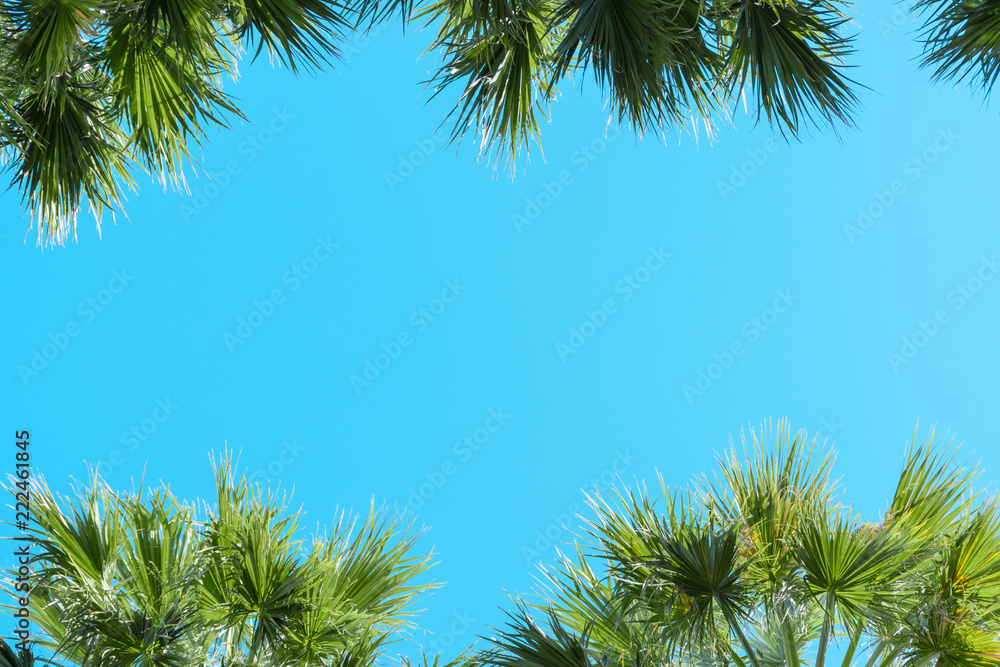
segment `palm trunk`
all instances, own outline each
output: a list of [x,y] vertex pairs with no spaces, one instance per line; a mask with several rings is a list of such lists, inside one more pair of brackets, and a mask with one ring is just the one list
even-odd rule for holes
[[825,615],[817,652],[815,667],[825,667],[825,662],[833,619],[834,592],[829,591],[826,598]]
[[739,624],[732,614],[728,607],[720,602],[715,598],[723,612],[730,627],[737,635],[750,660],[754,667],[762,667],[748,640]]

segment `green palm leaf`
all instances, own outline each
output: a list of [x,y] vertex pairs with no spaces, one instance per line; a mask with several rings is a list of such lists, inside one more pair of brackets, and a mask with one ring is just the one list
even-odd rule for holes
[[640,133],[670,124],[683,126],[690,121],[696,125],[709,122],[719,105],[714,90],[719,73],[719,60],[707,43],[705,33],[709,31],[702,0],[566,0],[552,18],[553,24],[567,24],[555,57],[557,81],[571,69],[591,67],[599,86],[611,88],[611,100],[619,122],[628,122]]
[[842,35],[841,31],[848,18],[836,3],[829,0],[741,0],[719,11],[720,42],[724,45],[728,72],[726,87],[734,85],[740,93],[748,86],[755,97],[758,117],[764,117],[781,131],[797,135],[805,123],[820,120],[834,127],[838,123],[849,124],[858,101],[851,89],[854,82],[844,75],[842,60],[852,52],[851,39]]
[[923,28],[923,59],[920,66],[932,69],[933,77],[938,80],[951,79],[958,81],[970,80],[974,87],[990,92],[1000,73],[1000,0],[921,0],[914,6],[913,11],[924,11],[927,15]]
[[[287,502],[235,475],[228,453],[216,465],[217,496],[214,504],[182,504],[166,488],[132,495],[114,493],[95,474],[92,485],[66,498],[53,494],[39,477],[32,496],[35,519],[31,603],[32,619],[43,630],[40,644],[71,664],[107,667],[312,666],[371,667],[400,629],[409,626],[413,601],[431,585],[413,583],[429,566],[429,556],[412,553],[417,537],[385,514],[372,510],[365,521],[338,519],[330,536],[316,537],[308,544],[298,536],[299,514],[287,512]],[[9,573],[8,588],[12,588],[15,573]]]
[[448,87],[458,85],[464,89],[460,100],[449,115],[454,121],[452,140],[457,141],[470,130],[480,137],[480,156],[494,152],[497,160],[503,157],[513,166],[517,151],[539,141],[539,116],[547,118],[547,107],[552,95],[552,58],[555,47],[554,35],[550,32],[547,19],[555,7],[550,0],[518,0],[509,3],[497,2],[490,5],[473,0],[439,0],[417,16],[427,19],[428,23],[440,21],[441,26],[435,45],[447,49],[446,60],[428,83],[435,86],[435,96]]
[[597,667],[604,664],[601,656],[592,654],[587,637],[575,635],[565,629],[555,617],[550,618],[550,634],[546,632],[530,615],[525,606],[519,605],[515,612],[508,614],[507,628],[499,631],[499,637],[490,639],[497,649],[482,654],[478,660],[484,664],[496,667]]
[[22,649],[15,652],[4,639],[0,639],[0,667],[34,667],[35,658],[32,652],[28,650]]
[[823,667],[836,644],[842,667],[852,667],[859,655],[868,667],[984,667],[1000,660],[1000,500],[987,501],[971,486],[980,471],[956,464],[954,449],[934,447],[933,440],[911,446],[883,522],[862,523],[840,504],[841,495],[832,479],[833,451],[780,422],[752,432],[719,460],[719,472],[711,479],[702,475],[692,492],[667,489],[660,476],[661,495],[652,499],[645,486],[590,498],[596,518],[586,519],[587,532],[575,555],[544,571],[544,590],[532,609],[549,620],[550,634],[519,608],[516,621],[481,658],[505,667],[582,664],[729,667]]

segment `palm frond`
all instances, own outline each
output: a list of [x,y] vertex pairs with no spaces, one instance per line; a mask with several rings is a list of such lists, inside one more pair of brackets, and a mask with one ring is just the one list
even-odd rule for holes
[[[116,667],[249,666],[274,667],[281,665],[371,667],[400,629],[409,626],[413,600],[432,585],[412,581],[429,567],[429,556],[412,555],[417,537],[386,514],[372,510],[365,521],[339,519],[330,537],[313,537],[310,549],[297,533],[301,513],[287,511],[288,498],[275,496],[235,474],[228,452],[215,462],[217,493],[214,504],[182,504],[166,488],[133,494],[116,494],[94,474],[91,487],[77,488],[69,499],[52,493],[39,476],[33,493],[32,620],[42,629],[40,644],[71,664]],[[11,591],[17,573],[9,572],[6,584]]]
[[30,650],[24,649],[20,649],[16,651],[4,640],[0,638],[0,667],[34,667],[35,659],[33,654]]
[[956,451],[934,447],[934,432],[932,428],[928,441],[918,446],[915,432],[907,454],[907,458],[886,516],[886,523],[903,522],[919,528],[927,540],[947,531],[973,504],[981,494],[973,491],[972,485],[981,473],[976,467],[966,468],[955,465]]
[[858,101],[852,90],[855,83],[845,75],[842,60],[852,52],[852,38],[842,35],[842,29],[849,19],[837,3],[830,0],[741,0],[720,10],[718,17],[719,34],[727,66],[726,88],[735,86],[739,95],[748,87],[755,98],[758,121],[762,117],[782,131],[797,135],[805,124],[822,122],[835,128],[838,123],[851,124]]
[[235,27],[235,38],[242,40],[249,47],[256,43],[255,59],[266,49],[269,56],[276,58],[295,73],[303,66],[308,70],[320,69],[338,54],[338,43],[351,26],[350,18],[352,10],[336,0],[226,0],[225,11]]
[[25,125],[15,128],[13,141],[18,161],[12,184],[22,192],[32,223],[38,226],[39,243],[48,238],[61,244],[71,233],[75,238],[77,217],[84,202],[88,203],[99,228],[104,208],[119,209],[123,197],[121,186],[134,187],[125,158],[126,137],[115,123],[107,103],[104,82],[86,63],[79,63],[73,70],[55,78],[46,89],[31,92],[18,103],[17,110]]
[[591,69],[599,85],[610,89],[613,109],[619,123],[627,122],[640,133],[665,126],[709,123],[720,105],[714,90],[720,73],[718,57],[709,46],[705,35],[711,29],[703,12],[703,0],[566,0],[552,18],[553,23],[566,26],[555,55],[556,81],[565,76],[570,69]]
[[838,490],[831,473],[835,458],[833,451],[804,432],[792,435],[787,421],[781,420],[775,425],[763,424],[759,432],[741,433],[739,447],[731,442],[728,452],[718,459],[718,470],[713,481],[703,475],[696,487],[699,503],[712,512],[718,512],[726,521],[743,524],[748,549],[755,555],[747,575],[767,583],[786,577],[794,567],[793,538],[800,524],[806,521],[825,518],[837,504]]
[[[172,2],[164,2],[137,15],[122,13],[113,15],[108,22],[108,34],[100,60],[103,72],[108,80],[117,122],[129,135],[129,150],[134,158],[165,185],[168,179],[176,188],[183,180],[183,161],[189,158],[191,148],[200,144],[208,126],[227,127],[226,115],[245,118],[220,87],[219,76],[228,67],[224,50],[214,34],[208,8],[201,5],[174,7]],[[160,13],[176,14],[182,11],[192,12],[185,19],[173,18],[174,24],[186,22],[183,29],[145,25]],[[174,37],[174,32],[187,37]]]
[[471,129],[479,138],[479,156],[493,154],[496,160],[504,159],[513,167],[517,152],[522,148],[529,150],[531,142],[539,142],[539,117],[548,118],[547,109],[552,97],[552,57],[555,47],[555,35],[550,32],[547,19],[554,9],[553,0],[521,0],[487,3],[476,0],[439,0],[417,16],[442,25],[434,45],[446,49],[446,59],[428,83],[435,87],[434,97],[445,89],[456,85],[464,88],[460,99],[448,116],[453,120],[452,141],[459,141]]
[[870,621],[891,618],[900,599],[914,593],[904,585],[910,559],[919,543],[903,532],[865,524],[856,524],[844,517],[828,522],[810,522],[799,529],[796,559],[803,572],[806,593],[818,602],[829,621],[827,627],[842,623],[851,632]]
[[1000,0],[920,0],[912,10],[927,13],[922,29],[923,56],[921,67],[932,69],[932,78],[939,80],[970,81],[974,88],[979,88],[989,94],[1000,73]]
[[841,667],[851,667],[859,653],[867,658],[866,667],[981,667],[998,662],[1000,642],[1000,500],[985,501],[971,486],[979,470],[958,465],[953,450],[933,447],[933,435],[923,446],[912,445],[884,522],[863,524],[841,501],[841,493],[832,478],[833,452],[782,421],[756,429],[719,459],[720,470],[712,480],[702,476],[691,492],[667,489],[660,475],[660,494],[653,499],[644,485],[589,498],[596,517],[583,519],[588,529],[574,556],[543,570],[543,589],[533,610],[549,620],[549,633],[519,606],[514,621],[483,659],[501,667],[566,667],[598,660],[603,666],[738,667],[825,667],[831,646],[838,645]]
[[550,632],[546,632],[543,628],[530,614],[526,606],[519,604],[516,610],[508,613],[507,628],[498,631],[500,636],[489,638],[495,649],[481,654],[478,662],[493,667],[603,667],[602,656],[592,654],[587,637],[574,634],[565,629],[555,616],[549,619]]

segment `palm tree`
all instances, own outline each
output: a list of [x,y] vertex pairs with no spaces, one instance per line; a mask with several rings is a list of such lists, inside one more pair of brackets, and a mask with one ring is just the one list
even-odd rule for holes
[[130,169],[136,164],[164,185],[184,186],[184,161],[191,162],[190,149],[200,144],[210,126],[227,126],[229,117],[244,118],[232,99],[222,91],[222,76],[236,77],[239,58],[245,52],[266,53],[294,71],[317,69],[338,55],[337,42],[351,30],[391,16],[396,1],[362,0],[348,4],[337,0],[166,0],[162,2],[90,0],[0,0],[0,158],[13,169],[13,184],[21,193],[33,223],[38,225],[39,241],[61,242],[71,233],[75,235],[77,215],[86,202],[99,222],[105,209],[120,209],[124,189],[135,188]]
[[690,667],[789,667],[863,664],[867,667],[983,667],[1000,664],[1000,513],[996,499],[972,488],[979,470],[956,465],[954,451],[928,443],[910,448],[891,503],[878,523],[866,523],[841,502],[842,494],[831,479],[833,452],[800,433],[791,440],[786,422],[764,429],[723,458],[716,478],[702,477],[688,491],[666,489],[660,476],[660,498],[652,499],[645,487],[591,498],[596,517],[588,523],[583,544],[557,566],[544,571],[542,600],[530,604],[520,600],[508,623],[479,658],[494,667],[596,667],[662,665]]
[[216,467],[217,497],[214,503],[184,504],[166,488],[119,496],[95,476],[93,485],[68,498],[53,494],[42,480],[33,489],[32,507],[36,523],[32,562],[31,618],[43,631],[37,645],[51,650],[58,663],[90,667],[271,666],[370,667],[401,630],[409,626],[414,599],[431,585],[413,583],[429,566],[428,556],[412,555],[416,538],[385,512],[370,511],[365,520],[346,519],[342,512],[329,534],[316,535],[305,545],[299,535],[299,513],[287,513],[287,500],[233,475],[228,455]]
[[974,88],[982,89],[984,93],[989,94],[1000,73],[1000,3],[995,0],[918,0],[913,11],[923,12],[927,15],[923,29],[924,56],[920,66],[932,69],[934,78],[940,80],[969,81]]
[[[852,51],[847,5],[836,0],[333,0],[116,0],[0,0],[0,160],[13,170],[13,186],[20,191],[42,245],[75,236],[79,210],[87,203],[99,224],[105,210],[120,210],[124,190],[135,188],[132,170],[137,165],[163,184],[186,189],[184,162],[192,163],[190,149],[205,139],[209,126],[226,126],[231,117],[244,118],[234,100],[222,91],[222,78],[235,75],[243,51],[278,59],[292,70],[319,69],[338,56],[338,42],[346,35],[396,17],[426,21],[439,31],[429,50],[444,50],[443,62],[429,82],[437,93],[457,87],[452,140],[471,132],[479,137],[481,153],[510,163],[539,138],[539,127],[566,76],[591,71],[599,87],[607,92],[613,120],[642,133],[704,129],[710,136],[719,122],[727,122],[739,101],[751,100],[754,114],[788,136],[797,136],[806,125],[850,126],[857,102],[844,60]],[[968,79],[988,92],[997,77],[1000,60],[1000,2],[996,0],[919,0],[913,10],[925,13],[923,65],[941,79]]]
[[24,647],[16,651],[4,640],[0,638],[0,667],[34,667],[35,658],[32,652]]

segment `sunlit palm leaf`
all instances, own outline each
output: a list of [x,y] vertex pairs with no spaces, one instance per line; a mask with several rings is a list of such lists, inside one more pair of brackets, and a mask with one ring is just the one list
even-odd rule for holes
[[599,658],[606,665],[635,666],[823,667],[835,656],[842,667],[854,667],[860,654],[867,667],[987,667],[1000,661],[1000,512],[996,499],[986,503],[971,485],[979,470],[956,465],[953,449],[933,447],[932,440],[911,448],[885,519],[877,524],[861,523],[843,506],[831,477],[832,451],[793,433],[784,421],[754,432],[720,461],[720,472],[710,484],[704,476],[691,494],[667,489],[660,477],[661,495],[653,500],[644,486],[594,497],[590,504],[597,518],[587,519],[586,543],[577,546],[575,561],[564,558],[557,567],[545,570],[544,591],[534,610],[552,619],[551,627],[567,628],[580,651],[568,651],[566,642],[552,641],[538,623],[519,612],[509,631],[494,640],[508,667],[544,655],[554,663]]
[[435,86],[435,95],[447,88],[458,86],[464,89],[461,98],[449,116],[455,120],[451,138],[458,141],[469,129],[479,136],[481,155],[494,152],[497,159],[503,157],[512,167],[518,150],[539,141],[539,116],[546,118],[552,83],[552,54],[556,44],[546,21],[553,8],[552,0],[514,0],[487,5],[473,0],[440,0],[419,16],[429,21],[442,21],[442,26],[435,44],[447,48],[446,60],[430,82]]
[[673,656],[701,654],[723,643],[725,651],[733,652],[720,634],[735,633],[745,650],[749,642],[742,628],[753,605],[753,590],[747,586],[744,573],[752,561],[740,547],[740,525],[725,521],[711,513],[705,514],[693,504],[696,497],[667,491],[660,478],[664,504],[658,514],[646,493],[640,494],[615,492],[616,502],[608,502],[599,497],[591,502],[598,515],[598,520],[589,522],[591,535],[615,582],[618,593],[648,609],[651,621],[664,624],[666,651]]
[[836,501],[836,483],[829,478],[835,458],[831,449],[802,432],[792,436],[786,423],[780,422],[777,426],[765,425],[760,434],[751,431],[749,439],[742,432],[740,447],[734,445],[718,461],[719,470],[713,481],[704,476],[698,485],[699,503],[731,522],[744,524],[746,541],[744,546],[754,557],[746,574],[761,584],[770,585],[787,576],[795,569],[793,537],[801,522],[825,518]]
[[907,587],[905,580],[910,559],[919,543],[915,543],[910,535],[891,529],[882,529],[866,524],[856,525],[843,518],[827,523],[811,522],[801,527],[798,539],[797,559],[803,572],[806,593],[817,601],[827,616],[827,632],[834,624],[844,624],[851,632],[868,622],[881,619],[889,623],[901,598],[913,594],[912,583]]
[[575,635],[566,630],[556,618],[550,618],[550,634],[546,632],[528,612],[526,607],[519,606],[515,612],[508,614],[509,620],[505,629],[500,631],[499,637],[491,639],[497,649],[481,654],[480,662],[495,667],[601,667],[604,663],[601,655],[593,655],[586,636]]
[[205,572],[203,586],[205,611],[224,630],[222,636],[226,655],[245,652],[251,662],[277,643],[289,618],[304,611],[302,593],[313,574],[305,570],[299,556],[301,543],[293,537],[298,529],[296,517],[283,515],[283,506],[275,502],[270,493],[249,485],[245,478],[235,480],[228,465],[217,466],[218,504],[208,519],[205,541],[209,549],[219,555]]
[[[416,538],[385,515],[373,511],[354,533],[355,522],[339,520],[330,537],[314,538],[311,551],[297,538],[298,514],[286,512],[286,502],[234,475],[228,454],[217,464],[217,503],[205,507],[206,520],[197,520],[198,505],[181,504],[165,489],[131,495],[114,493],[95,476],[93,485],[67,500],[51,493],[39,477],[33,496],[35,547],[32,558],[32,619],[43,631],[41,644],[72,664],[97,667],[210,667],[304,667],[308,666],[371,667],[398,630],[408,625],[414,599],[430,586],[411,581],[429,567],[429,557],[411,554]],[[11,572],[6,583],[11,590],[17,572]]]
[[615,592],[615,581],[611,577],[599,578],[578,549],[576,561],[565,560],[553,570],[544,570],[547,582],[548,599],[544,605],[533,605],[543,611],[550,611],[562,625],[576,633],[590,637],[591,644],[603,652],[615,656],[629,656],[640,643],[636,635],[640,625],[631,623],[632,618],[638,615],[634,604],[630,610]]
[[946,548],[933,558],[935,574],[923,596],[914,601],[905,619],[908,632],[894,642],[905,667],[936,659],[938,665],[950,667],[983,667],[1000,662],[1000,514],[995,499],[966,520],[958,532],[953,534]]
[[[171,180],[175,186],[183,179],[182,167],[191,147],[199,145],[209,125],[226,126],[225,115],[230,114],[243,118],[241,113],[219,87],[218,76],[226,65],[225,54],[214,47],[209,9],[200,5],[175,7],[170,3],[157,3],[159,12],[174,14],[183,10],[191,12],[183,29],[145,25],[157,16],[114,14],[108,22],[108,37],[100,60],[110,84],[114,108],[120,116],[115,120],[130,133],[130,147],[138,160],[152,175]],[[172,36],[174,32],[188,36],[185,40]],[[170,16],[178,24],[186,20]],[[195,30],[191,26],[205,23]]]
[[921,65],[932,69],[935,79],[969,80],[974,87],[983,89],[989,94],[1000,73],[1000,0],[920,0],[913,9],[927,13],[923,29],[924,56]]
[[820,120],[833,127],[838,123],[850,124],[858,100],[852,91],[853,81],[844,75],[842,60],[852,52],[851,39],[841,33],[848,18],[838,4],[830,0],[740,0],[720,12],[720,31],[728,69],[727,87],[734,84],[740,92],[748,87],[756,99],[757,114],[784,131],[798,134],[805,123]]
[[17,0],[9,4],[4,3],[5,14],[13,24],[16,36],[12,56],[13,61],[21,68],[21,76],[31,79],[46,101],[57,95],[62,86],[58,81],[65,73],[80,66],[80,50],[96,28],[101,13],[99,4],[81,0],[47,0],[40,2]]
[[566,0],[554,15],[553,23],[567,24],[556,54],[557,80],[572,68],[591,69],[599,85],[610,88],[613,107],[618,122],[627,122],[640,133],[667,125],[684,125],[689,119],[697,123],[709,122],[718,105],[713,89],[720,72],[718,57],[708,46],[704,33],[709,27],[703,13],[704,3],[700,0]]
[[249,46],[257,45],[254,58],[266,49],[269,55],[277,58],[294,72],[302,65],[311,70],[319,68],[338,55],[337,44],[350,27],[350,9],[336,0],[226,0],[225,11],[236,28],[236,36]]
[[127,139],[115,123],[107,106],[103,81],[85,62],[56,79],[47,90],[31,92],[17,104],[17,110],[26,127],[15,128],[14,139],[19,160],[12,184],[23,193],[32,222],[38,225],[39,240],[51,239],[61,243],[71,232],[75,237],[77,217],[84,202],[88,203],[99,225],[105,208],[118,208],[122,199],[121,184],[134,187],[124,155]]
[[16,651],[4,640],[0,639],[0,667],[34,667],[35,661],[33,653],[29,650],[21,649]]
[[907,454],[907,459],[900,476],[897,488],[887,513],[886,522],[904,522],[920,532],[928,541],[944,533],[970,508],[981,494],[972,490],[972,484],[979,475],[979,471],[955,465],[955,453],[945,448],[936,448],[933,443],[934,435],[933,429],[927,442],[918,446],[915,433]]

